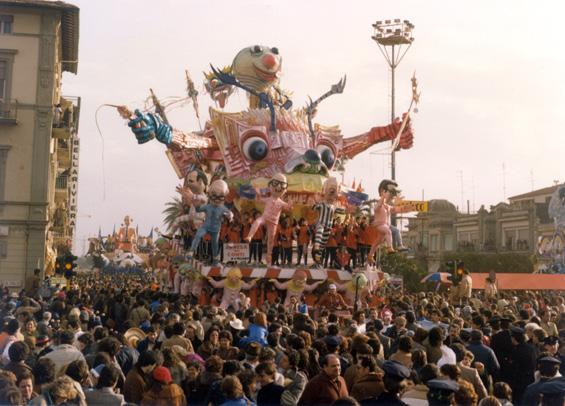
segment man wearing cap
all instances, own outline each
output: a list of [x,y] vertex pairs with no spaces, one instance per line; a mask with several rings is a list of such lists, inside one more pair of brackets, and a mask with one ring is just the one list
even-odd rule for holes
[[526,342],[526,337],[523,329],[515,326],[511,328],[511,338],[513,346],[513,350],[510,359],[510,375],[507,382],[511,387],[513,395],[513,403],[520,404],[524,392],[527,386],[534,382],[534,374],[536,367],[537,361],[535,353],[535,348],[530,344]]
[[347,304],[341,295],[337,291],[337,286],[334,284],[330,284],[329,289],[320,299],[318,303],[318,307],[324,307],[332,311],[334,310],[347,308]]
[[339,358],[334,354],[328,354],[321,360],[322,371],[308,382],[298,404],[301,405],[328,405],[340,398],[348,396],[348,392],[344,378],[340,376],[341,369]]
[[362,406],[385,405],[396,406],[394,405],[407,406],[409,405],[400,399],[400,394],[403,392],[406,385],[406,381],[410,376],[410,370],[398,362],[388,360],[383,363],[382,368],[385,374],[383,380],[384,388],[385,390],[376,398],[365,400],[361,402]]
[[548,352],[550,356],[555,358],[561,362],[559,373],[563,376],[565,376],[565,356],[559,352],[560,344],[558,336],[549,336],[544,339],[543,344],[544,351]]
[[427,395],[427,399],[430,406],[448,406],[453,404],[455,392],[457,392],[460,386],[455,382],[450,380],[438,379],[433,379],[426,382],[429,389]]
[[555,379],[558,373],[561,361],[553,357],[550,356],[544,357],[538,360],[536,372],[539,372],[539,381],[529,385],[524,393],[521,405],[528,406],[536,406],[539,404],[541,396],[541,389],[544,384],[549,381]]

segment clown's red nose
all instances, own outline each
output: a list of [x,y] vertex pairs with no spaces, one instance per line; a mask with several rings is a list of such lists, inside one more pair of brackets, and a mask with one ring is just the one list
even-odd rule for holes
[[261,59],[262,64],[269,69],[271,69],[277,64],[277,60],[275,56],[272,54],[265,54]]

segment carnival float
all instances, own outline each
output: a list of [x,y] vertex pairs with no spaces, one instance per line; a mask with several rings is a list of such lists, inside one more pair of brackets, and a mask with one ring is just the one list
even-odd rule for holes
[[[345,90],[345,76],[321,96],[300,108],[295,107],[289,93],[280,86],[282,56],[276,47],[256,45],[239,50],[230,66],[221,69],[213,66],[205,76],[204,88],[217,106],[209,108],[209,118],[201,130],[185,131],[174,128],[167,118],[166,107],[151,90],[151,107],[133,110],[125,106],[115,106],[134,134],[139,145],[155,140],[165,145],[165,153],[182,184],[176,189],[179,194],[177,215],[169,221],[167,233],[160,236],[149,262],[164,288],[203,300],[202,289],[209,285],[224,290],[220,305],[237,307],[248,297],[257,302],[268,297],[265,291],[287,291],[285,305],[329,280],[339,284],[351,302],[367,296],[383,277],[373,257],[394,251],[390,217],[392,213],[413,210],[410,206],[394,207],[394,200],[400,193],[397,182],[387,180],[380,182],[378,199],[372,200],[361,190],[350,189],[338,182],[338,174],[344,172],[346,163],[376,144],[390,142],[392,152],[412,148],[414,138],[409,115],[419,99],[416,79],[412,77],[412,102],[406,114],[386,125],[373,127],[361,134],[346,138],[338,126],[316,123],[314,119],[324,100]],[[332,230],[332,222],[337,217],[344,225],[364,208],[373,214],[369,223],[371,256],[366,267],[348,270],[323,268],[321,259]],[[281,218],[308,224],[311,230],[311,265],[270,266],[274,241]],[[267,247],[267,266],[249,266],[246,253],[240,258],[221,258],[218,240],[222,224],[229,223],[235,217],[238,222],[244,217],[250,226],[241,240],[245,247],[262,238]],[[229,112],[225,110],[229,98],[237,89],[248,95],[249,105],[244,111]],[[198,93],[188,71],[186,75],[188,96],[199,118]],[[205,257],[199,250],[202,238],[206,238],[211,250]],[[353,277],[351,273],[362,273],[364,277]],[[250,289],[261,293],[241,293]]]

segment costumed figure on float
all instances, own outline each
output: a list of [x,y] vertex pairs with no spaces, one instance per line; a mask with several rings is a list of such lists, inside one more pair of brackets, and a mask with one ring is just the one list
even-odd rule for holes
[[355,273],[351,280],[343,284],[335,283],[338,291],[344,292],[344,297],[349,305],[356,307],[356,309],[362,309],[367,308],[371,291],[367,277],[362,273]]
[[321,267],[322,255],[332,230],[332,225],[335,214],[340,213],[344,213],[343,209],[336,207],[336,204],[339,193],[339,185],[335,177],[331,177],[324,181],[322,197],[324,199],[313,207],[318,213],[318,219],[314,226],[314,241],[312,251],[312,256],[315,261],[317,267]]
[[184,180],[183,186],[177,186],[177,192],[181,193],[183,205],[184,204],[190,207],[188,214],[187,214],[176,219],[175,226],[182,222],[186,222],[191,227],[196,230],[204,223],[206,215],[204,212],[197,212],[196,208],[200,206],[204,205],[208,202],[208,198],[206,194],[206,188],[208,184],[208,179],[206,174],[201,170],[195,167],[188,172],[188,173]]
[[117,249],[126,252],[134,252],[136,247],[135,248],[135,243],[137,239],[137,235],[135,227],[130,227],[132,220],[129,215],[125,215],[124,222],[120,228],[118,234]]
[[216,180],[210,184],[208,193],[211,204],[200,205],[196,207],[196,212],[201,213],[205,213],[206,217],[204,222],[198,229],[194,238],[190,249],[187,256],[190,259],[200,243],[201,240],[207,232],[211,237],[212,253],[212,263],[217,266],[219,249],[218,244],[221,225],[224,218],[231,222],[234,214],[228,209],[224,205],[225,198],[229,191],[226,182],[222,180]]
[[226,278],[220,281],[216,281],[210,277],[206,278],[213,287],[218,289],[223,288],[223,294],[220,307],[224,309],[231,307],[236,311],[237,311],[243,306],[242,299],[240,294],[242,290],[249,290],[256,284],[257,280],[254,280],[249,283],[244,282],[242,279],[242,274],[240,268],[231,268],[228,272]]
[[286,290],[286,297],[284,302],[284,306],[287,307],[292,303],[294,298],[294,303],[300,303],[302,297],[305,292],[312,292],[325,281],[319,281],[312,284],[307,284],[307,273],[303,270],[297,270],[294,274],[291,280],[282,283],[275,279],[270,280],[278,290]]
[[402,213],[416,210],[412,205],[407,205],[399,207],[394,207],[394,199],[402,192],[398,189],[398,185],[395,181],[389,180],[382,180],[379,185],[379,198],[374,208],[374,215],[371,226],[371,247],[368,258],[368,263],[372,264],[378,247],[383,243],[388,253],[396,252],[394,242],[397,242],[396,246],[399,250],[403,250],[400,234],[400,230],[391,224],[391,213]]
[[270,197],[260,197],[260,190],[256,190],[257,198],[265,204],[264,210],[261,216],[256,219],[252,224],[249,233],[245,239],[249,244],[260,226],[265,226],[267,231],[267,264],[271,264],[272,258],[272,251],[281,212],[283,209],[288,210],[293,206],[281,199],[285,193],[288,186],[286,177],[280,173],[276,173],[268,184],[270,193]]

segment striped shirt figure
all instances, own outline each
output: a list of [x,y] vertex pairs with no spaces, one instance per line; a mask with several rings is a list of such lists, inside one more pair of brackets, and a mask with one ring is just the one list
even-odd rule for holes
[[337,208],[335,205],[339,190],[339,186],[336,179],[332,177],[327,179],[324,183],[323,192],[324,201],[316,204],[313,208],[318,212],[318,219],[314,227],[315,231],[314,242],[312,250],[312,255],[318,267],[321,263],[321,255],[331,234],[333,218],[336,213],[342,213],[343,209]]

